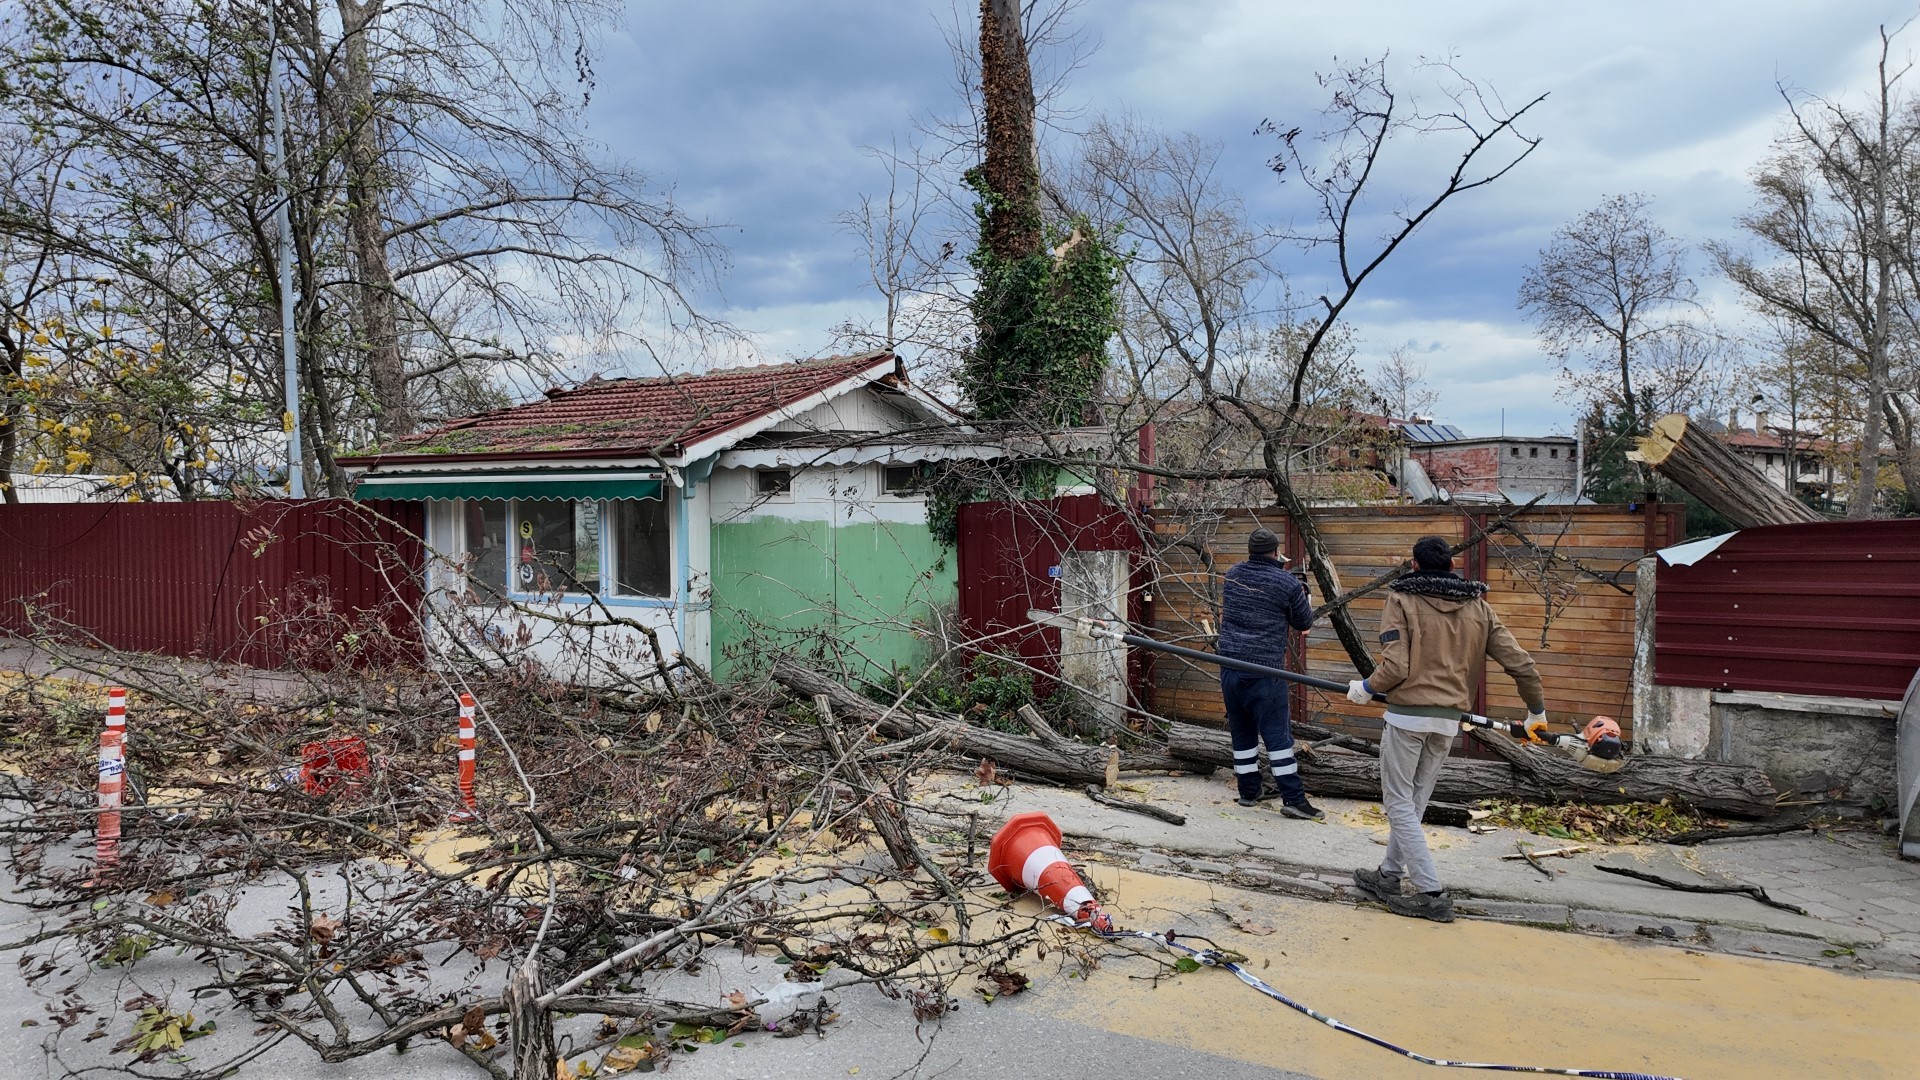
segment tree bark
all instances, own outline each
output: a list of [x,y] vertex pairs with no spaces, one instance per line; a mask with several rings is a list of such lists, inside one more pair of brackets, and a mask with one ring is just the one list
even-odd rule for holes
[[874,725],[889,738],[907,738],[935,732],[951,750],[973,757],[988,758],[1013,771],[1073,785],[1106,784],[1110,748],[1069,742],[1051,745],[1032,738],[971,725],[956,718],[912,713],[899,709],[889,711],[825,675],[782,658],[773,665],[772,677],[802,700],[810,702],[815,695],[824,695],[839,716]]
[[1671,413],[1654,422],[1648,435],[1640,440],[1637,454],[1644,462],[1704,502],[1740,528],[1823,520],[1820,514],[1768,484],[1765,477],[1708,434],[1691,425],[1684,414]]
[[531,956],[509,973],[504,1002],[508,1014],[510,1050],[515,1080],[551,1080],[556,1074],[557,1059],[551,1014],[537,1002],[543,992],[536,958]]
[[1043,245],[1035,133],[1035,101],[1030,66],[1022,28],[1020,0],[981,0],[981,29],[980,44],[986,145],[981,177],[994,198],[989,201],[987,231],[988,248],[1003,259],[1016,260],[1038,252]]
[[[1654,802],[1671,797],[1702,810],[1745,818],[1767,818],[1776,812],[1777,791],[1763,772],[1749,767],[1713,762],[1634,756],[1622,771],[1608,775],[1591,772],[1566,759],[1495,736],[1479,740],[1504,758],[1502,763],[1452,757],[1443,765],[1433,798],[1442,802],[1469,803],[1479,799],[1520,798],[1544,802],[1575,801],[1596,804]],[[1299,757],[1300,776],[1310,793],[1340,797],[1379,799],[1379,761],[1358,755],[1318,753]],[[1175,722],[1168,730],[1168,749],[1172,756],[1229,765],[1232,748],[1225,730]]]
[[830,697],[823,692],[812,696],[824,738],[863,798],[867,815],[882,840],[900,873],[910,873],[920,861],[905,821],[887,788],[872,777],[837,729]]
[[346,219],[357,277],[355,288],[355,318],[373,397],[376,438],[382,443],[413,431],[414,417],[409,404],[403,354],[400,347],[394,283],[387,257],[379,137],[382,124],[374,98],[369,33],[384,7],[384,0],[337,0],[343,28],[343,62],[340,83],[347,196]]

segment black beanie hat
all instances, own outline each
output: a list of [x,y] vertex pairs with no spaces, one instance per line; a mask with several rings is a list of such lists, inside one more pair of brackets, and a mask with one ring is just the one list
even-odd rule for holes
[[1278,550],[1280,542],[1278,536],[1270,530],[1263,528],[1257,528],[1248,538],[1248,554],[1256,556],[1271,556]]
[[1419,569],[1434,572],[1443,572],[1452,570],[1452,557],[1451,546],[1445,539],[1435,536],[1422,537],[1414,546],[1412,553],[1414,562]]

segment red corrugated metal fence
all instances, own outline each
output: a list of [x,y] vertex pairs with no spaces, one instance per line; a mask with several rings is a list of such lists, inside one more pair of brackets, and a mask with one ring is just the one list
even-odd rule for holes
[[1899,700],[1920,664],[1920,519],[1775,526],[1743,530],[1692,566],[1657,566],[1655,621],[1655,682],[1670,685]]
[[[1061,553],[1071,551],[1141,551],[1140,534],[1125,511],[1092,494],[1021,502],[983,502],[961,506],[958,533],[959,609],[963,628],[983,651],[1013,654],[1044,675],[1057,674],[1060,649],[1058,631],[1031,625],[1025,616],[1029,609],[1059,610]],[[1138,619],[1138,579],[1130,600],[1129,619]],[[1133,671],[1137,688],[1139,667]]]
[[421,503],[310,500],[301,502],[130,504],[33,504],[0,507],[0,631],[24,637],[56,635],[78,643],[267,667],[418,662],[421,654],[418,621],[424,565]]

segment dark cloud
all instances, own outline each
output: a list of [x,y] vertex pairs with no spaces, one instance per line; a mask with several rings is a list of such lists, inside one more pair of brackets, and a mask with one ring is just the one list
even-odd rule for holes
[[[1667,228],[1690,239],[1729,238],[1750,199],[1747,182],[1782,111],[1775,81],[1839,95],[1865,80],[1875,24],[1906,19],[1909,9],[1854,0],[1823,4],[1739,3],[1488,4],[1461,15],[1456,5],[1231,3],[1224,0],[1089,0],[1079,16],[1103,44],[1073,78],[1064,101],[1090,112],[1128,110],[1149,122],[1222,140],[1225,172],[1245,191],[1251,209],[1273,222],[1304,221],[1311,207],[1263,168],[1272,145],[1250,134],[1259,119],[1308,120],[1324,99],[1312,73],[1343,59],[1390,53],[1409,86],[1422,86],[1419,59],[1452,56],[1460,68],[1513,104],[1550,91],[1528,130],[1545,142],[1512,176],[1447,208],[1384,272],[1354,319],[1366,353],[1379,356],[1396,343],[1418,342],[1449,418],[1474,431],[1494,430],[1504,406],[1509,430],[1565,428],[1571,423],[1513,302],[1520,273],[1556,227],[1615,192],[1646,191]],[[910,135],[916,117],[959,110],[941,26],[953,17],[949,2],[725,0],[704,4],[633,4],[628,32],[603,43],[592,112],[593,133],[621,156],[673,185],[680,200],[712,221],[728,223],[733,269],[716,304],[761,335],[762,351],[789,356],[826,347],[829,327],[872,307],[862,250],[833,220],[885,180],[864,149]],[[1417,195],[1447,162],[1447,146],[1436,140],[1406,145],[1384,173],[1387,189]],[[1296,290],[1310,297],[1322,287],[1326,263],[1306,253],[1291,260]]]

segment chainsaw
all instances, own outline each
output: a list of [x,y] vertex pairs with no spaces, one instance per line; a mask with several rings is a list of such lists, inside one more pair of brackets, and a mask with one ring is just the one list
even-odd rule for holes
[[[1518,739],[1557,750],[1587,771],[1606,774],[1619,771],[1626,763],[1619,724],[1609,717],[1595,716],[1582,726],[1578,735],[1546,732],[1544,724],[1530,728],[1522,721],[1503,721],[1465,711],[1458,716],[1463,730],[1474,727],[1506,733]],[[1036,624],[1178,656],[1190,660],[1282,679],[1344,695],[1347,684],[1163,642],[1127,631],[1117,622],[1032,609],[1027,612],[1028,620]],[[1382,694],[1373,694],[1373,700],[1383,703],[1388,699]]]

